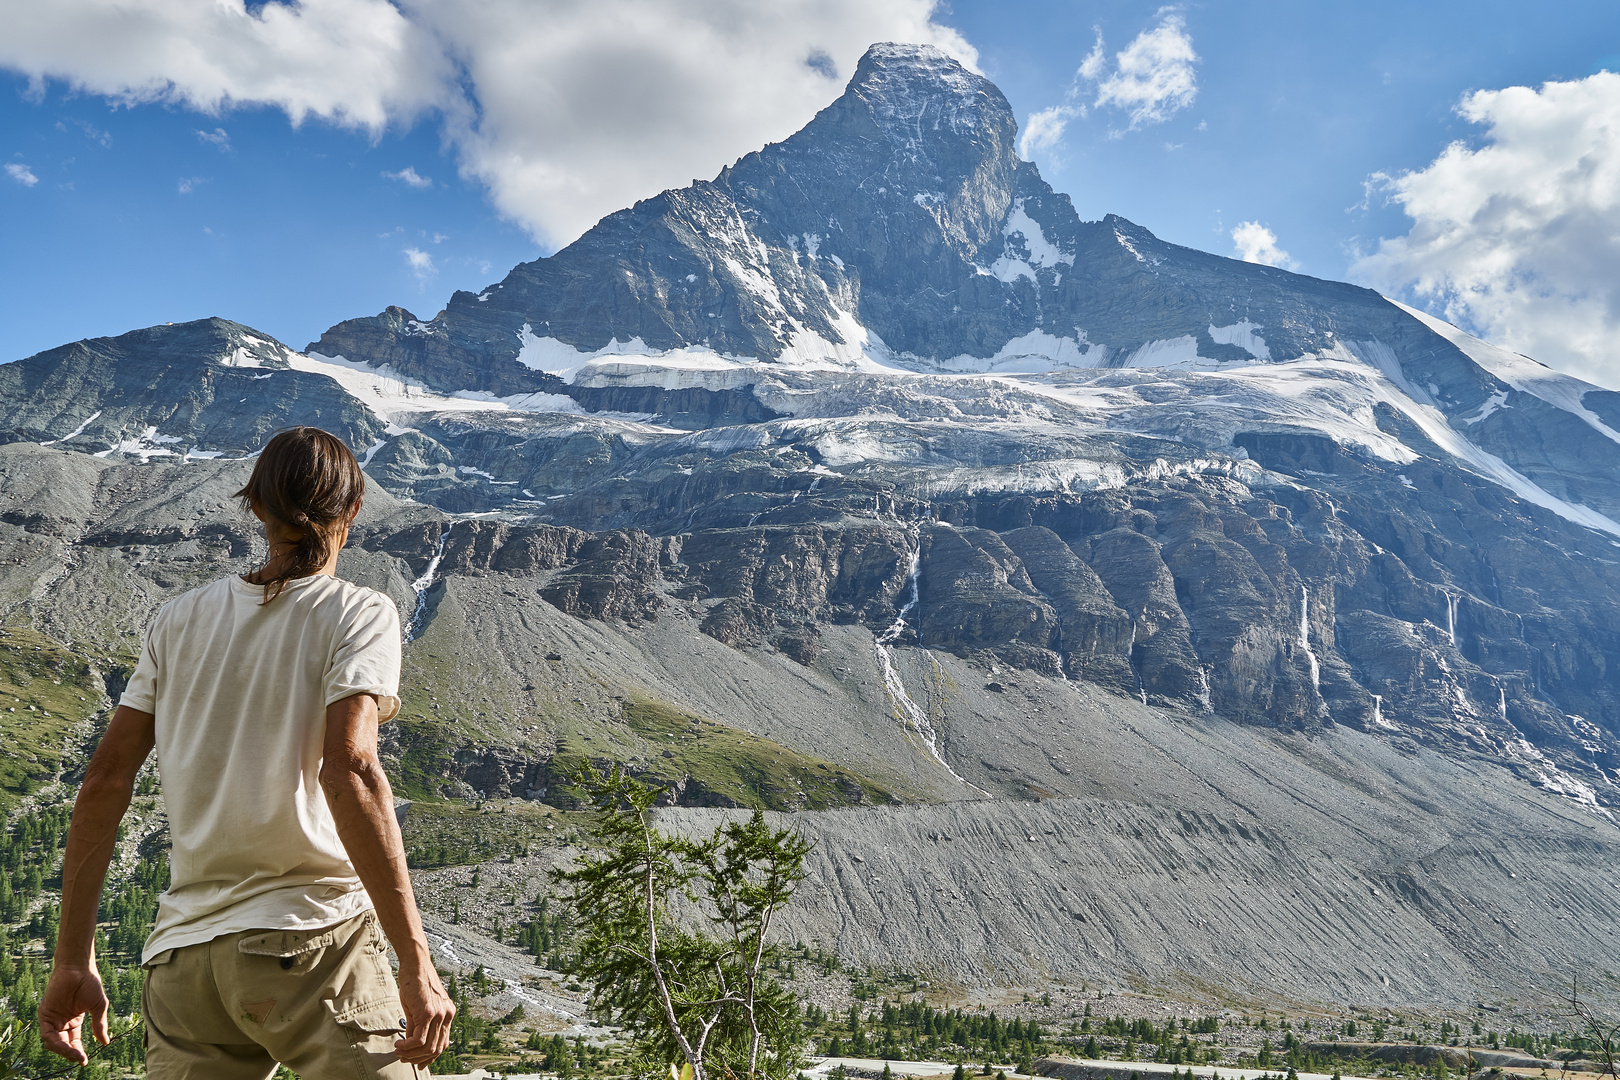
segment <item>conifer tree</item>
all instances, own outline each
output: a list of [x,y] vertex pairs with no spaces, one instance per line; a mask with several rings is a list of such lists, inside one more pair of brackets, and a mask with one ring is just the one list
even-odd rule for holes
[[[593,1007],[628,1029],[648,1063],[686,1062],[694,1080],[710,1080],[710,1069],[739,1080],[784,1080],[798,1068],[803,1037],[796,1001],[767,971],[785,952],[769,940],[775,916],[804,877],[803,862],[811,844],[789,830],[772,830],[759,810],[746,822],[728,822],[708,838],[692,839],[664,834],[651,823],[651,810],[661,790],[628,777],[617,765],[606,777],[586,764],[575,779],[601,815],[593,830],[592,852],[556,877],[573,888],[567,899],[579,918],[579,974],[596,985]],[[677,897],[690,897],[713,931],[673,920],[668,906]]]

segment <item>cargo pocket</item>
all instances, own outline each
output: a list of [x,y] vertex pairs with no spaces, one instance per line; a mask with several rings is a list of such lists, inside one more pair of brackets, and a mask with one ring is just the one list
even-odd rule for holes
[[262,931],[239,938],[238,951],[242,954],[276,959],[281,969],[293,974],[304,974],[314,968],[326,950],[335,940],[332,932],[311,933],[303,931]]
[[404,1037],[403,1008],[398,999],[386,998],[367,1002],[353,1003],[328,999],[324,1002],[332,1012],[335,1021],[348,1035],[352,1042],[359,1042],[374,1037],[387,1037],[386,1049],[391,1051],[394,1040]]
[[143,1024],[142,1037],[143,1050],[151,1048],[151,1037],[153,1009],[151,998],[153,990],[153,973],[155,969],[171,963],[175,954],[175,949],[165,949],[156,954],[149,960],[142,964],[142,968],[145,973],[142,979],[141,992],[141,1015],[148,1020]]

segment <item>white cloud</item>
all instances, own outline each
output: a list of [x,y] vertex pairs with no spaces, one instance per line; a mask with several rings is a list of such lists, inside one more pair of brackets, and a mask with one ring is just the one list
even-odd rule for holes
[[179,194],[190,194],[198,186],[208,181],[207,178],[194,176],[182,178],[178,181],[177,188]]
[[1146,124],[1160,123],[1192,103],[1198,93],[1194,65],[1199,61],[1181,14],[1169,9],[1161,9],[1159,25],[1141,33],[1123,50],[1116,54],[1114,70],[1107,76],[1101,49],[1101,38],[1080,69],[1081,76],[1097,83],[1096,107],[1109,106],[1124,110],[1129,114],[1132,131]]
[[1407,235],[1380,241],[1376,250],[1353,263],[1352,274],[1391,295],[1403,294],[1437,308],[1448,318],[1498,343],[1606,385],[1620,386],[1620,193],[1620,75],[1602,72],[1580,80],[1475,92],[1461,100],[1458,114],[1486,130],[1478,147],[1455,141],[1424,169],[1373,179],[1414,223]]
[[1291,269],[1298,265],[1287,252],[1279,247],[1276,235],[1259,221],[1244,221],[1230,231],[1235,253],[1241,261]]
[[425,282],[437,273],[437,269],[430,254],[417,248],[411,247],[402,250],[408,266],[419,282]]
[[1106,59],[1104,51],[1104,39],[1100,27],[1094,27],[1095,39],[1093,47],[1082,61],[1077,71],[1077,78],[1092,82],[1100,81],[1106,68]]
[[38,178],[27,165],[19,163],[7,163],[4,167],[7,174],[15,181],[27,187],[35,186],[38,182]]
[[1021,156],[1028,159],[1039,153],[1053,149],[1061,140],[1070,121],[1087,115],[1084,104],[1066,103],[1035,112],[1027,118],[1020,137],[1019,150]]
[[223,152],[231,150],[230,137],[223,127],[217,127],[212,131],[197,130],[195,133],[200,141],[213,145]]
[[438,116],[463,176],[485,183],[496,208],[546,244],[568,242],[606,213],[717,170],[745,153],[790,134],[830,101],[869,43],[887,40],[932,43],[972,65],[977,53],[958,33],[933,21],[937,0],[599,0],[311,0],[266,3],[249,13],[241,0],[2,0],[6,30],[0,37],[0,66],[22,73],[40,89],[48,78],[127,104],[162,101],[213,115],[242,104],[282,108],[296,123],[311,116],[374,133],[431,112]]
[[1071,121],[1088,115],[1088,105],[1081,99],[1095,88],[1094,106],[1127,110],[1132,131],[1146,124],[1162,122],[1192,103],[1198,93],[1194,65],[1199,61],[1181,14],[1170,7],[1158,11],[1159,24],[1142,32],[1113,58],[1112,71],[1105,51],[1103,33],[1097,28],[1093,47],[1082,60],[1062,103],[1031,114],[1026,120],[1018,149],[1024,158],[1057,147]]
[[400,181],[413,188],[422,189],[431,188],[433,184],[432,178],[419,175],[412,166],[408,166],[397,172],[390,172],[384,171],[381,175],[386,178]]
[[53,0],[48,5],[6,0],[6,34],[0,38],[0,63],[39,84],[53,78],[124,104],[159,102],[185,106],[211,115],[236,105],[269,105],[283,109],[296,124],[311,116],[375,131],[441,103],[452,68],[436,41],[386,0],[304,0],[300,4],[266,3],[250,13],[241,0]]

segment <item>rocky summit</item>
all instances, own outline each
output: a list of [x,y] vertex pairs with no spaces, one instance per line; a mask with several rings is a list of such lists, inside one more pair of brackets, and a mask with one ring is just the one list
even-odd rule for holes
[[[405,711],[385,734],[397,785],[420,802],[509,799],[572,807],[571,766],[613,760],[668,786],[669,820],[698,824],[721,808],[756,804],[795,815],[819,847],[790,932],[861,963],[896,963],[946,981],[1101,982],[1267,1001],[1470,1004],[1556,997],[1572,964],[1605,971],[1620,962],[1612,872],[1620,759],[1620,398],[1362,289],[1180,248],[1117,216],[1087,223],[1015,153],[1015,117],[995,86],[926,46],[874,45],[844,92],[799,132],[701,181],[610,215],[574,243],[423,319],[401,308],[340,323],[300,351],[221,318],[74,343],[0,366],[0,597],[7,619],[78,655],[114,694],[152,611],[180,590],[249,565],[263,544],[230,499],[270,431],[317,423],[351,442],[373,483],[342,572],[394,596],[407,624]],[[72,764],[37,748],[40,776]]]

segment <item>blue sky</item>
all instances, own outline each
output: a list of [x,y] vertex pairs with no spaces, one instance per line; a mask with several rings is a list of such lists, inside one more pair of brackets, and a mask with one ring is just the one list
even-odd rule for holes
[[[214,314],[239,320],[301,348],[334,322],[397,303],[431,316],[455,288],[476,289],[575,234],[598,214],[717,169],[767,139],[785,136],[840,92],[864,43],[878,36],[933,40],[972,60],[1003,89],[1019,118],[1067,108],[1062,136],[1030,149],[1044,176],[1089,218],[1118,212],[1172,241],[1232,256],[1235,229],[1247,221],[1276,241],[1257,255],[1312,275],[1373,283],[1585,377],[1620,385],[1620,351],[1606,351],[1620,304],[1588,283],[1620,267],[1620,214],[1605,200],[1614,178],[1569,180],[1529,227],[1492,219],[1487,208],[1517,199],[1536,177],[1579,173],[1568,161],[1607,160],[1609,130],[1620,131],[1620,94],[1596,72],[1620,68],[1620,5],[1502,3],[1092,3],[880,0],[780,6],[787,14],[714,26],[712,8],[689,0],[613,0],[617,18],[593,24],[541,0],[427,7],[379,0],[307,0],[301,9],[255,10],[218,26],[177,0],[141,31],[110,30],[104,0],[28,6],[0,0],[13,40],[0,44],[0,224],[0,361],[75,339]],[[1103,99],[1102,88],[1138,38],[1159,31],[1185,45],[1184,86],[1133,127],[1129,108]],[[1457,109],[1468,94],[1528,86],[1524,95],[1480,98],[1470,120]],[[805,71],[805,50],[826,51],[835,77]],[[397,36],[375,57],[347,40]],[[1501,196],[1457,209],[1460,190]],[[1548,81],[1573,86],[1561,97],[1535,92]],[[1097,57],[1091,79],[1076,75],[1089,53]],[[640,37],[623,31],[627,15],[646,26]],[[1581,267],[1579,282],[1559,279],[1560,267]],[[1435,164],[1453,140],[1462,150]]]

